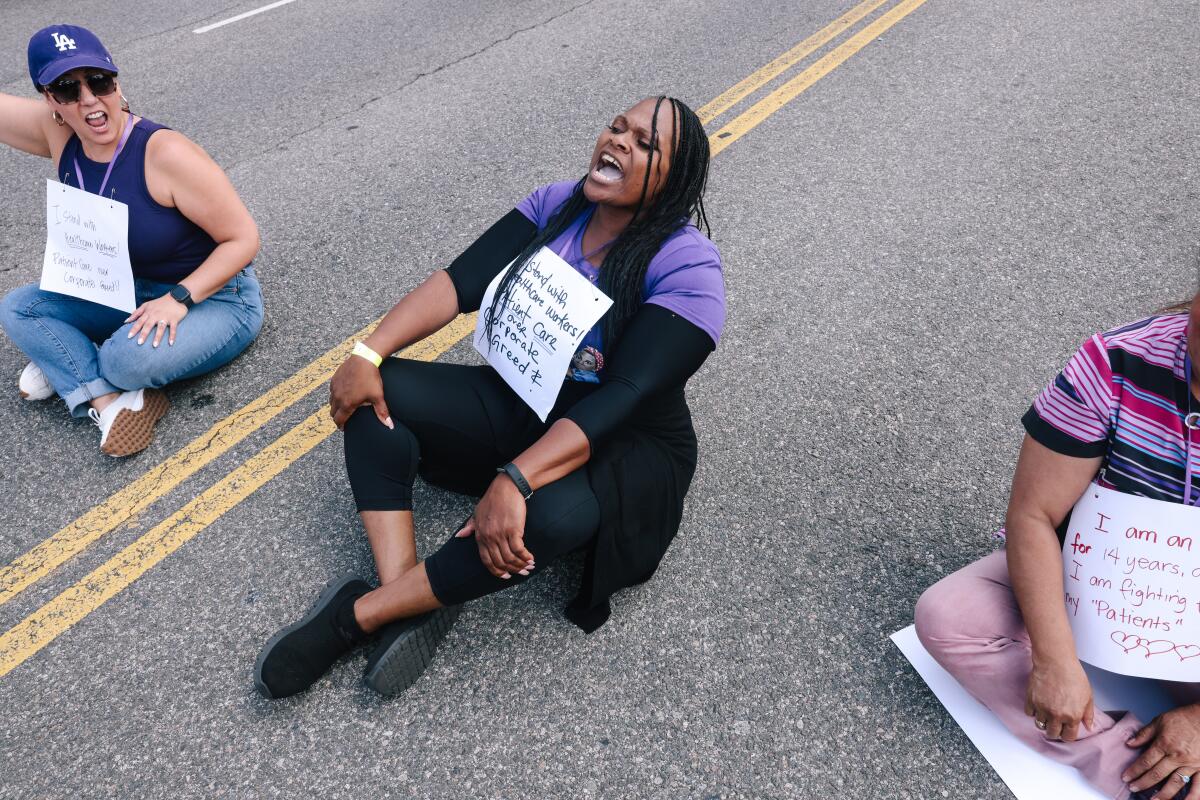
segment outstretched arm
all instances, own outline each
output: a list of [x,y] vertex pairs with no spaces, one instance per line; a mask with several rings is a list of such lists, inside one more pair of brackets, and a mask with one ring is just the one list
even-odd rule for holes
[[33,155],[48,158],[57,158],[72,132],[69,127],[56,125],[45,101],[0,93],[0,143]]

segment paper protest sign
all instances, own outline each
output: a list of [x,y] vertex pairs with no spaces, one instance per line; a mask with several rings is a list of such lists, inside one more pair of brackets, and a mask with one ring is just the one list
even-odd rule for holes
[[47,180],[47,237],[40,288],[80,298],[129,312],[136,309],[133,277],[128,249],[128,207],[123,203],[81,190],[68,185]]
[[1200,681],[1200,508],[1125,494],[1092,484],[1072,510],[1063,551],[1066,604],[1079,658],[1105,670],[1138,677],[1189,682]]
[[513,267],[512,263],[491,282],[482,300],[474,338],[475,347],[544,422],[556,400],[576,349],[588,331],[611,306],[612,301],[557,254],[544,246],[531,259],[515,283],[507,305],[494,321],[490,341],[486,328],[496,290],[502,278]]
[[[1105,800],[1110,797],[1090,786],[1079,771],[1065,764],[1056,762],[1022,743],[1014,734],[1006,729],[998,717],[969,694],[933,659],[921,643],[912,625],[890,637],[1018,800]],[[1119,709],[1126,710],[1147,721],[1177,705],[1159,682],[1118,675],[1085,665],[1097,709]],[[1023,723],[1033,729],[1033,719],[1021,717]]]

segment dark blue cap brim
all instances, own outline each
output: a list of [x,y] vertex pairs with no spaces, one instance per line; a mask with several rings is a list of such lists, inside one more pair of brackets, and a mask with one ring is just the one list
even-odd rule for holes
[[40,88],[49,84],[67,72],[75,69],[91,67],[101,69],[114,74],[119,74],[116,65],[97,56],[88,54],[82,54],[74,56],[55,60],[46,66],[37,77],[36,84]]

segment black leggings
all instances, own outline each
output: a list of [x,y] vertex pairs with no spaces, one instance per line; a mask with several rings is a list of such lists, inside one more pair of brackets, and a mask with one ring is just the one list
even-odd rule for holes
[[[548,428],[490,367],[433,363],[390,358],[381,367],[385,397],[395,430],[380,424],[371,407],[360,408],[346,423],[344,442],[347,471],[358,510],[412,510],[412,483],[418,473],[431,484],[480,497],[495,477],[497,467],[509,462],[536,441]],[[537,490],[528,501],[524,545],[536,558],[538,570],[557,558],[590,542],[599,527],[599,506],[583,467],[562,478]],[[491,575],[480,559],[475,538],[452,538],[424,562],[433,593],[443,605],[454,605],[483,596],[525,580],[516,573],[508,581]]]

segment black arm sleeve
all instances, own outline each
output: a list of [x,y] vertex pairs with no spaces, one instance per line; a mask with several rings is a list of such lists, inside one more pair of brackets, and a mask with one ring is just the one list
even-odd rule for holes
[[564,417],[573,421],[582,429],[593,447],[626,421],[643,400],[665,390],[683,385],[700,367],[715,347],[712,338],[699,327],[675,313],[655,304],[646,303],[629,322],[606,367],[606,377],[603,384],[568,410]]
[[456,258],[446,270],[456,290],[460,314],[478,310],[487,287],[497,274],[516,257],[537,232],[536,224],[514,208],[485,232],[460,255]]

